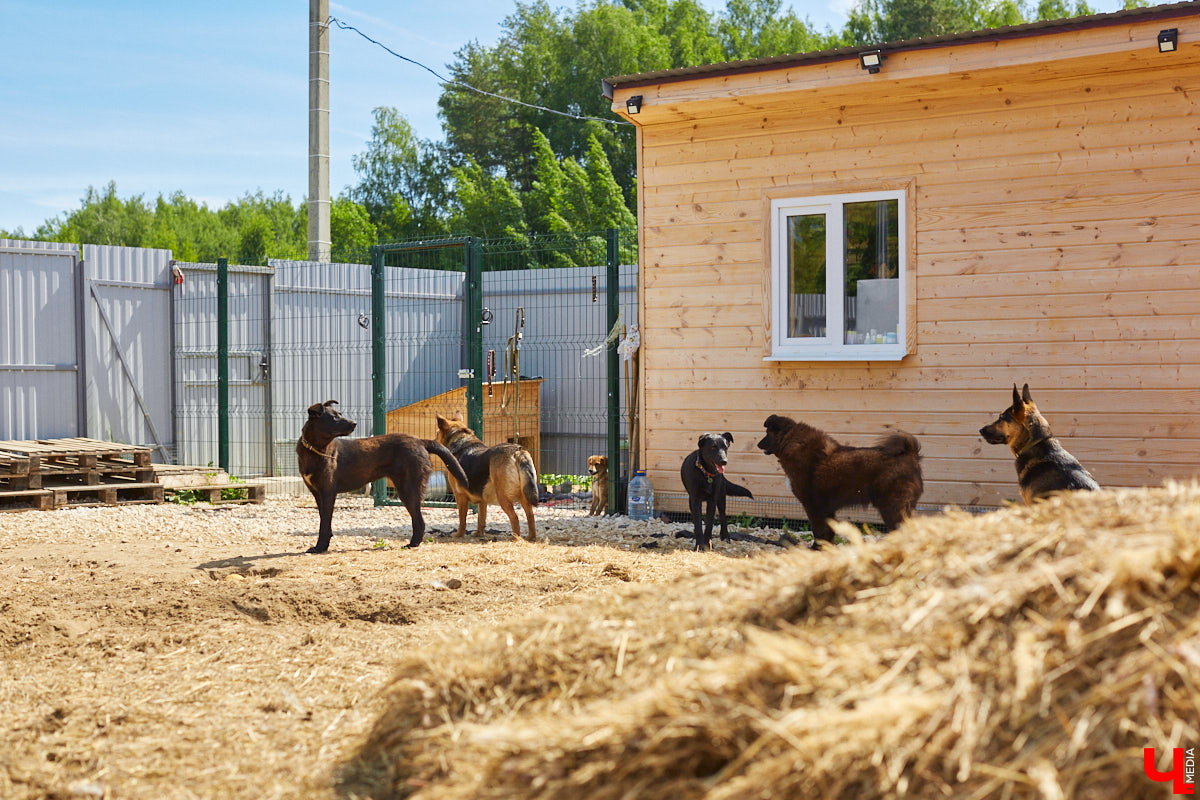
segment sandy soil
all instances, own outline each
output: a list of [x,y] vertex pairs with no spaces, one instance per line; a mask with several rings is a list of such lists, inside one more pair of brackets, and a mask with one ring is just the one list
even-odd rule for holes
[[419,550],[403,550],[412,529],[402,508],[375,509],[366,498],[342,497],[335,512],[333,549],[320,557],[302,554],[315,541],[316,511],[311,500],[270,500],[260,505],[130,506],[0,514],[0,798],[335,798],[337,765],[362,738],[380,710],[378,692],[388,682],[400,652],[471,638],[473,628],[489,627],[593,593],[664,583],[737,557],[773,554],[778,548],[749,542],[719,543],[714,553],[694,553],[689,541],[673,537],[679,524],[584,518],[582,512],[539,508],[539,543],[511,542],[503,515],[492,511],[487,539],[453,539],[454,510],[429,509],[430,534]]

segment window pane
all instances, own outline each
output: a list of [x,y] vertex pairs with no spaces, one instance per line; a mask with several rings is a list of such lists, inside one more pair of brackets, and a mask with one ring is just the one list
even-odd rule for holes
[[787,219],[789,294],[788,323],[787,336],[791,338],[826,336],[826,217],[822,214],[790,216]]
[[893,344],[898,341],[900,291],[899,286],[898,200],[847,203],[844,207],[845,279],[844,291],[845,305],[845,344]]

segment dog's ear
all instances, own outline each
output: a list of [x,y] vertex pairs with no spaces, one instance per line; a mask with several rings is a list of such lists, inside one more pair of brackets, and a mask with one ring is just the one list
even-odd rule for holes
[[728,443],[732,444],[734,440],[733,436],[730,432],[726,432],[721,435],[725,438]]
[[436,418],[437,428],[442,431],[448,430],[451,424],[449,420],[443,417],[439,414],[435,414]]
[[451,420],[460,423],[465,423],[465,418],[462,411],[455,411]]
[[702,434],[698,437],[697,444],[698,449],[703,447],[708,434]]
[[[1033,403],[1029,389],[1028,383],[1023,385],[1022,394],[1022,400],[1026,403]],[[1014,387],[1015,390],[1015,384]]]
[[311,405],[308,409],[308,415],[310,419],[320,418],[324,410],[324,406],[319,403]]
[[1021,406],[1022,404],[1021,396],[1019,392],[1015,383],[1013,385],[1013,402],[1012,404],[1014,408]]
[[332,400],[327,400],[323,405],[326,407],[337,405],[338,405],[338,401]]

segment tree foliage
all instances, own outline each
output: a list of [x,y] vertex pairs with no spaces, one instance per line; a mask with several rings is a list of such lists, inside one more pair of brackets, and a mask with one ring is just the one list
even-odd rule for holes
[[[578,233],[633,225],[636,202],[634,128],[617,124],[598,83],[604,77],[856,45],[871,45],[1092,13],[1085,0],[855,0],[843,30],[819,32],[782,0],[726,0],[724,9],[713,14],[697,0],[584,0],[572,9],[553,6],[546,0],[517,0],[494,46],[468,42],[456,52],[438,105],[445,141],[419,140],[407,119],[395,108],[376,107],[370,139],[352,161],[358,179],[330,206],[333,253],[361,253],[375,241],[465,233],[488,237]],[[37,239],[168,248],[181,260],[212,261],[221,256],[256,265],[271,257],[304,258],[307,251],[307,208],[281,194],[250,193],[216,210],[176,192],[149,202],[139,195],[121,199],[111,182],[100,191],[89,186],[79,208],[47,221],[32,236]],[[564,110],[587,120],[554,114],[537,107]],[[1125,0],[1126,8],[1145,5],[1148,0]]]

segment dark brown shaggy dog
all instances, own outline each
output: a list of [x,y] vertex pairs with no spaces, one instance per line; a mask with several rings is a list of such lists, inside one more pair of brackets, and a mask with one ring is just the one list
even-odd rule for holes
[[587,464],[589,474],[593,476],[591,485],[592,499],[589,511],[589,516],[597,516],[606,514],[608,501],[608,457],[603,455],[593,455],[588,457]]
[[835,539],[829,523],[839,509],[849,505],[874,505],[889,530],[912,514],[923,491],[919,442],[910,434],[900,431],[889,434],[872,447],[853,447],[843,445],[816,428],[780,415],[771,415],[765,421],[766,435],[757,445],[765,454],[777,457],[787,476],[791,490],[804,507],[813,529],[813,550]]
[[1021,496],[1027,505],[1056,491],[1084,490],[1097,490],[1101,488],[1095,478],[1054,438],[1048,423],[1032,400],[1027,383],[1019,394],[1014,383],[1012,405],[1002,413],[996,421],[980,430],[983,439],[992,444],[1008,444],[1016,459],[1016,468]]
[[337,494],[358,489],[379,478],[389,478],[412,519],[413,534],[406,547],[415,548],[424,540],[425,524],[421,510],[421,501],[427,480],[433,469],[429,453],[437,454],[445,463],[451,474],[466,477],[459,463],[442,444],[402,434],[389,434],[352,440],[339,438],[352,432],[358,423],[344,417],[334,407],[336,400],[309,406],[308,416],[296,448],[299,473],[315,498],[319,511],[320,525],[317,543],[307,553],[323,553],[328,549],[332,535],[331,520]]
[[485,531],[487,504],[498,504],[509,517],[513,538],[520,538],[520,524],[513,504],[518,501],[524,509],[528,525],[528,541],[537,541],[533,509],[538,500],[537,477],[533,459],[527,450],[520,445],[508,443],[488,447],[467,428],[460,414],[451,419],[437,415],[437,440],[446,446],[463,467],[465,477],[450,476],[449,482],[454,494],[459,514],[459,527],[456,536],[465,536],[468,502],[478,504],[478,535],[482,536]]

